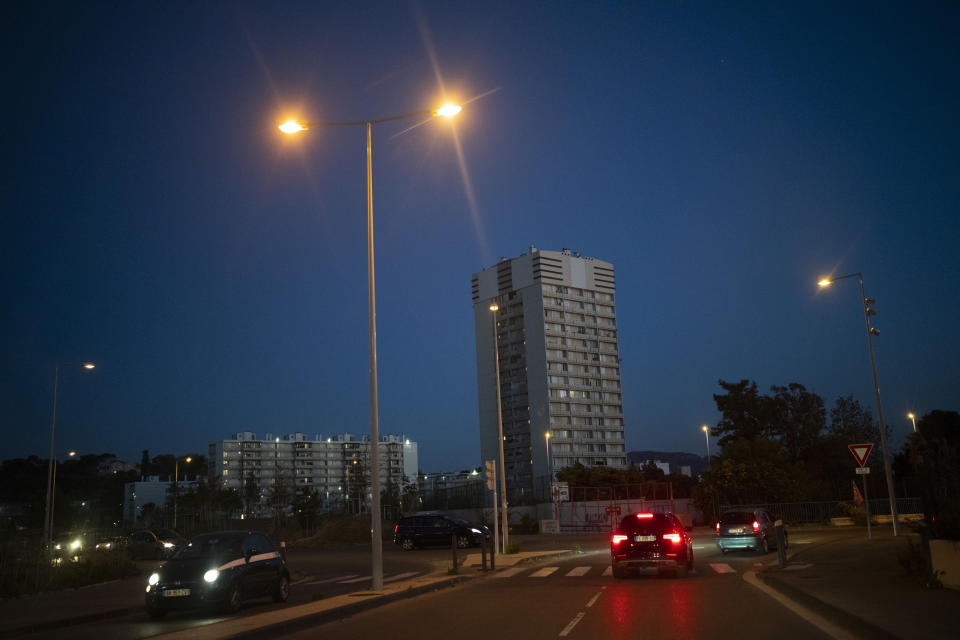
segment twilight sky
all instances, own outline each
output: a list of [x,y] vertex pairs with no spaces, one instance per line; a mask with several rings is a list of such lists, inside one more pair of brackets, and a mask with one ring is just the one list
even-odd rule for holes
[[465,105],[457,120],[407,120],[374,126],[374,191],[381,431],[417,439],[425,472],[480,465],[470,274],[529,248],[571,249],[615,264],[627,448],[705,452],[700,423],[716,423],[717,380],[754,379],[762,389],[799,381],[828,401],[849,393],[875,411],[867,345],[855,279],[818,292],[819,276],[861,271],[878,310],[876,352],[884,412],[898,446],[910,427],[907,411],[960,410],[958,187],[960,183],[960,11],[955,3],[447,2],[14,2],[1,8],[4,99],[0,231],[0,421],[3,458],[47,454],[55,363],[61,363],[56,450],[125,456],[199,451],[236,431],[369,434],[364,146],[363,128],[328,128],[285,139],[275,125],[291,114],[315,121],[374,119],[438,106],[445,97]]

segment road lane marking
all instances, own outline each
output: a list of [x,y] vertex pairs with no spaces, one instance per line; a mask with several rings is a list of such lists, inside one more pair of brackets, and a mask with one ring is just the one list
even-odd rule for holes
[[559,636],[564,637],[568,635],[582,618],[584,617],[585,613],[583,612],[579,612],[564,629],[560,632]]
[[356,578],[347,580],[342,580],[337,583],[341,584],[349,584],[361,582],[371,580],[373,576],[364,576]]
[[530,575],[529,577],[536,578],[541,578],[546,577],[550,575],[559,569],[559,567],[545,567]]
[[589,566],[579,566],[569,571],[566,575],[568,577],[579,577],[584,575],[590,571],[591,567]]
[[497,571],[494,575],[494,577],[499,578],[506,578],[511,577],[521,572],[526,568],[522,567],[515,567],[509,569],[501,570]]
[[603,577],[608,577],[612,575],[612,568],[611,566],[607,566],[605,570],[603,571],[602,576]]
[[747,582],[775,600],[788,609],[836,640],[855,640],[855,636],[812,611],[788,598],[764,583],[761,579],[757,578],[755,572],[749,571],[744,574],[743,579]]
[[402,573],[391,576],[387,578],[384,578],[383,582],[386,583],[395,581],[417,575],[420,572],[405,572],[407,573]]
[[308,585],[314,585],[327,583],[340,581],[346,579],[357,577],[360,574],[351,574],[322,580],[314,581],[306,583]]
[[600,591],[591,598],[591,599],[586,605],[587,608],[590,608],[602,594],[602,591]]
[[730,573],[736,573],[736,570],[732,568],[729,564],[723,563],[710,563],[709,566],[714,569],[714,571],[721,574]]
[[300,579],[296,581],[291,582],[290,584],[291,586],[306,583],[314,578],[314,576],[307,576],[305,577]]
[[693,549],[696,550],[700,550],[704,549],[711,548],[711,546],[705,545],[693,545]]

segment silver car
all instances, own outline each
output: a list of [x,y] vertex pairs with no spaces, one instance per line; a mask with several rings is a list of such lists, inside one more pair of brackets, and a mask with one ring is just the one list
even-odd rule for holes
[[[719,550],[723,553],[732,550],[754,550],[764,555],[777,546],[777,542],[774,518],[766,511],[760,508],[754,509],[745,508],[726,511],[721,516],[716,526],[716,543]],[[787,548],[787,533],[784,528],[784,548]]]

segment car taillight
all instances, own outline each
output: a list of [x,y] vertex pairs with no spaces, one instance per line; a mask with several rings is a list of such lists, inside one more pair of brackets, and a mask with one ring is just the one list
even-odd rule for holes
[[668,540],[675,544],[679,544],[681,541],[681,534],[673,532],[675,533],[667,533],[663,535],[663,540]]
[[612,544],[617,545],[622,542],[627,540],[627,536],[620,534],[614,534],[611,540]]
[[399,526],[398,524],[396,525],[395,526],[394,533],[396,534],[398,530]]
[[716,535],[720,536],[720,525],[719,520],[716,524]]
[[755,520],[752,524],[753,531],[754,533],[758,533],[760,528],[759,525],[758,521]]
[[655,516],[654,515],[653,513],[637,513],[636,516],[639,519],[651,519]]

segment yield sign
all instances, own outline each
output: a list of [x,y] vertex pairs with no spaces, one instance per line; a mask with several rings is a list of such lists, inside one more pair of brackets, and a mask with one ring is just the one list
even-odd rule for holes
[[867,460],[873,448],[873,444],[852,444],[847,446],[851,452],[857,461],[857,462],[860,467],[864,467]]

